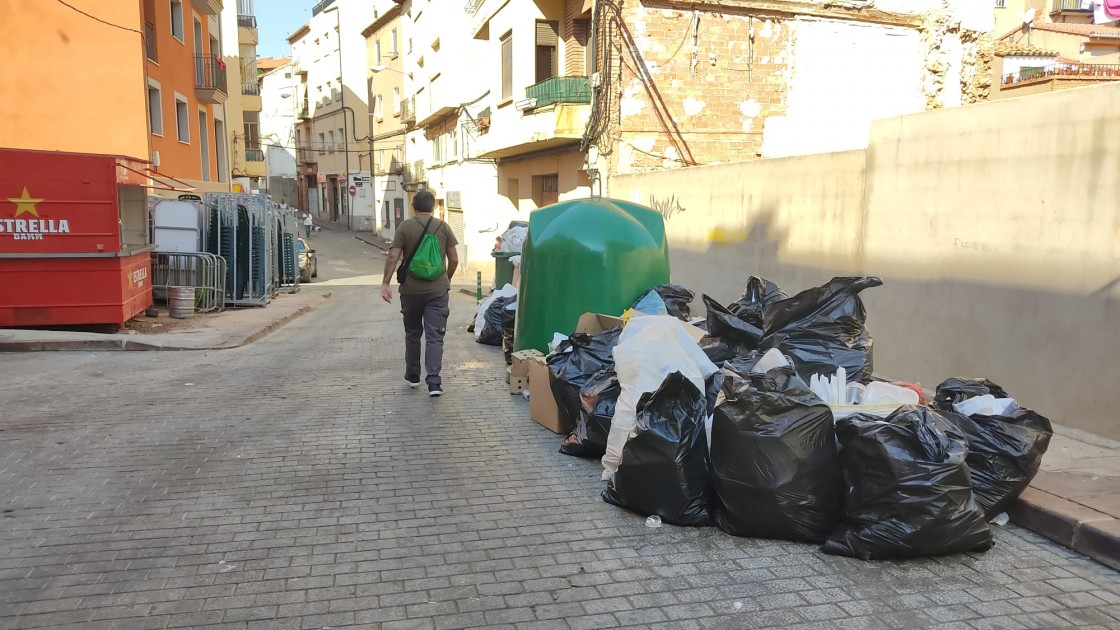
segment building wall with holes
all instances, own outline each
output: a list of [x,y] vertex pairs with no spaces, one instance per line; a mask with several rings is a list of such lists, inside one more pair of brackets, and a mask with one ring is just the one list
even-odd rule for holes
[[864,148],[872,120],[983,100],[989,88],[993,17],[990,5],[980,10],[973,0],[878,1],[875,11],[849,11],[821,2],[819,11],[797,13],[804,2],[792,3],[789,12],[763,11],[753,5],[781,6],[781,2],[722,0],[714,9],[694,10],[672,0],[607,0],[600,31],[602,51],[598,57],[611,65],[602,74],[600,101],[606,111],[596,118],[607,121],[597,139],[611,174]]

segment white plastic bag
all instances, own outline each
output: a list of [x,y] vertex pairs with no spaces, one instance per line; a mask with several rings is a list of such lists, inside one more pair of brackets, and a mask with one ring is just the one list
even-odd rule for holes
[[1017,403],[1013,398],[995,398],[991,393],[967,399],[953,405],[954,409],[963,415],[970,417],[974,415],[999,416],[1009,415],[1009,411],[1014,410]]
[[671,316],[650,315],[631,319],[624,329],[614,350],[615,368],[621,388],[607,442],[606,453],[602,459],[604,481],[611,478],[619,465],[623,448],[636,422],[636,406],[642,394],[657,390],[669,374],[679,371],[702,392],[706,391],[705,379],[718,371],[718,367],[712,362],[685,329],[686,324]]
[[517,288],[510,284],[506,284],[502,289],[494,292],[480,303],[476,311],[476,316],[474,320],[475,328],[474,334],[477,341],[481,336],[485,322],[485,314],[490,305],[498,298],[512,297],[516,296],[518,292]]
[[528,228],[523,226],[514,226],[501,235],[499,247],[496,251],[501,252],[522,252],[523,243],[528,233]]

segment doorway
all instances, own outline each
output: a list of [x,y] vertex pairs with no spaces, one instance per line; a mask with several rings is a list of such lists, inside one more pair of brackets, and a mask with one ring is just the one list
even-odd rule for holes
[[201,162],[201,181],[212,181],[209,144],[209,131],[206,112],[200,110],[198,114],[200,146]]

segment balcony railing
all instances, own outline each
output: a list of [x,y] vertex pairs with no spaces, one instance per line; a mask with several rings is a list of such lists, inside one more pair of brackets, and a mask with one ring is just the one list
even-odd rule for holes
[[322,0],[313,6],[312,15],[317,15],[332,4],[333,4],[335,0]]
[[484,2],[484,0],[467,0],[464,8],[466,13],[470,15],[474,15],[478,10]]
[[298,116],[302,120],[306,120],[311,118],[308,104],[305,103],[300,110]]
[[158,61],[157,46],[155,27],[153,23],[149,21],[145,21],[144,30],[144,38],[146,57],[149,60],[154,61]]
[[1071,11],[1080,11],[1089,12],[1093,11],[1091,2],[1083,2],[1083,0],[1054,0],[1052,12]]
[[242,94],[245,95],[260,96],[260,87],[258,83],[254,82],[242,82]]
[[533,107],[539,107],[556,103],[568,103],[587,104],[591,102],[591,92],[590,83],[587,77],[571,76],[567,77],[553,77],[526,88],[526,98],[535,100]]
[[264,162],[264,153],[262,149],[246,149],[245,153],[246,161],[251,162]]
[[238,25],[239,27],[256,29],[257,25],[256,20],[254,15],[239,14],[237,17]]
[[225,63],[215,55],[195,55],[196,88],[202,90],[217,90],[227,94],[227,72]]
[[1068,78],[1072,77],[1085,78],[1096,78],[1096,77],[1120,80],[1120,64],[1091,64],[1069,63],[1058,63],[1042,67],[1031,67],[1023,68],[1017,73],[1010,73],[1003,76],[1002,86],[1008,86],[1028,81],[1047,78]]

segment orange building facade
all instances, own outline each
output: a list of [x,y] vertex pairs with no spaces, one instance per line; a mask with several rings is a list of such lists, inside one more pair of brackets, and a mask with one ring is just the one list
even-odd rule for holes
[[[145,41],[143,53],[146,72],[144,90],[150,134],[151,158],[158,171],[199,191],[229,190],[228,131],[224,108],[228,95],[227,65],[222,59],[220,16],[223,7],[221,0],[139,0]],[[161,194],[174,195],[169,190]]]

